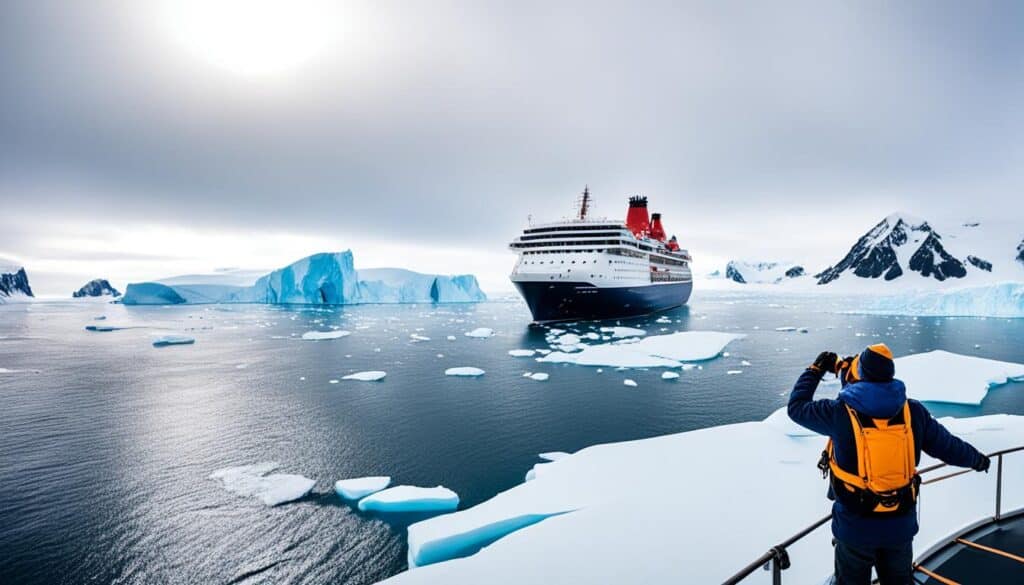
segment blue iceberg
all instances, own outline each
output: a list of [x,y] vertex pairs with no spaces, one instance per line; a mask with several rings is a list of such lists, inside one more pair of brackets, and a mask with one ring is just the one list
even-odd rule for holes
[[460,303],[485,301],[486,297],[473,275],[442,275],[424,274],[398,268],[355,269],[352,251],[321,253],[312,255],[261,277],[249,286],[239,286],[236,280],[218,283],[215,275],[194,275],[195,283],[184,282],[189,278],[179,276],[162,282],[130,283],[121,302],[128,305],[205,304],[218,303],[249,303],[327,305],[375,303]]

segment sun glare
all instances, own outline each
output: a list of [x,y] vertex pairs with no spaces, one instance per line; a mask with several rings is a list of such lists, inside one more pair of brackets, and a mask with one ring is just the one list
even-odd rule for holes
[[165,4],[162,19],[172,38],[191,55],[210,64],[239,75],[250,76],[267,76],[296,70],[322,54],[332,39],[336,22],[326,2],[315,0],[171,0]]

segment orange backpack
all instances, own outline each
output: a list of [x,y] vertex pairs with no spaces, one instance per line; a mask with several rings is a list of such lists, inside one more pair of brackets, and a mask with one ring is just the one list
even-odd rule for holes
[[899,414],[889,419],[875,419],[859,413],[848,405],[844,405],[850,417],[857,456],[857,472],[852,473],[840,468],[835,459],[833,440],[829,440],[818,466],[824,474],[831,474],[831,483],[836,499],[852,510],[865,515],[888,515],[905,513],[914,508],[921,479],[916,470],[914,437],[912,430],[909,404],[905,402]]

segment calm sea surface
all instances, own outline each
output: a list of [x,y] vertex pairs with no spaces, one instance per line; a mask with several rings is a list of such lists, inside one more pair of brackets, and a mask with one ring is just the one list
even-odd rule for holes
[[[746,333],[721,356],[671,382],[660,380],[661,370],[616,370],[545,364],[506,355],[511,348],[547,348],[543,329],[530,328],[528,310],[519,302],[448,305],[361,306],[319,310],[258,306],[129,307],[91,303],[45,303],[0,306],[0,369],[0,396],[0,583],[371,583],[405,569],[405,526],[418,518],[361,514],[338,499],[331,489],[335,479],[386,473],[398,483],[449,486],[469,507],[521,482],[540,451],[574,451],[595,443],[627,440],[763,418],[784,404],[789,385],[820,350],[853,353],[870,342],[886,341],[898,355],[936,349],[1024,363],[1024,320],[884,317],[838,314],[829,300],[698,292],[690,306],[669,313],[669,325],[642,319],[621,322],[655,334],[681,330],[714,330]],[[276,461],[283,471],[317,479],[312,495],[274,508],[228,492],[207,476],[221,467]],[[980,407],[930,405],[935,415],[1024,414],[1024,384],[1010,384],[992,391]],[[353,332],[348,338],[315,342],[298,340],[297,335],[334,326]],[[154,349],[151,339],[168,332],[195,336],[195,345]],[[385,370],[388,378],[378,383],[329,382],[360,370]],[[455,379],[442,374],[452,366],[476,366],[487,371],[480,379]],[[497,336],[479,341],[463,335],[475,327],[493,327]],[[138,327],[105,333],[84,331],[89,323]],[[521,377],[524,371],[551,373],[544,383]],[[807,327],[808,333],[774,331],[781,326]],[[570,327],[583,333],[614,322]],[[622,385],[627,376],[639,382],[635,389]],[[410,334],[432,338],[413,343]]]

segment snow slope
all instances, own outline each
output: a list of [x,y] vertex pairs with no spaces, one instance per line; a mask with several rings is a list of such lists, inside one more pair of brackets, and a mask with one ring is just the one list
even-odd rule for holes
[[0,303],[11,300],[28,300],[34,296],[30,286],[27,273],[21,265],[12,261],[0,258]]
[[[422,274],[403,269],[385,268],[356,271],[351,250],[337,253],[322,253],[309,256],[259,278],[247,286],[237,284],[252,275],[242,270],[225,274],[181,276],[150,283],[135,283],[128,286],[123,302],[127,304],[222,303],[319,304],[394,303],[433,302],[445,303],[482,301],[486,298],[473,275],[457,275],[453,276]],[[188,282],[193,276],[196,282]]]

